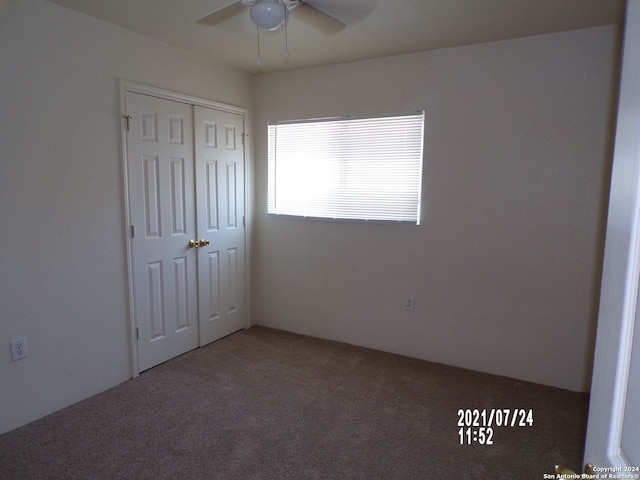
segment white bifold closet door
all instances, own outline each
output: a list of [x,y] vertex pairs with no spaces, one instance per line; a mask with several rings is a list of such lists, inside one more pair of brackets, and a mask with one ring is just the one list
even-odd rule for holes
[[244,172],[243,115],[127,91],[125,99],[129,127],[126,133],[128,200],[131,223],[132,302],[136,329],[139,371],[145,370],[197,347],[209,343],[246,326],[245,285]]

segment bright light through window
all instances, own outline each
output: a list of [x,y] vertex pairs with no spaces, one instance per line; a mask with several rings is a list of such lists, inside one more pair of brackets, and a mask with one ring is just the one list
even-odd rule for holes
[[337,219],[409,222],[419,224],[424,130],[424,112],[380,117],[325,119],[269,123],[268,145],[268,213],[272,214]]

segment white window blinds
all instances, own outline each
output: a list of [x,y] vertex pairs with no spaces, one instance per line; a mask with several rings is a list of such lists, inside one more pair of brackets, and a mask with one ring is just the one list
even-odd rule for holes
[[351,219],[410,222],[419,224],[423,156],[424,112],[407,114],[360,118],[324,119],[270,123],[268,129],[268,213],[274,214],[337,219]]

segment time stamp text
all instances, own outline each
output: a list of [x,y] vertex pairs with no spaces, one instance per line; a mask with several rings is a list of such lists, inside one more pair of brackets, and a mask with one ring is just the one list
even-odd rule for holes
[[503,427],[517,428],[524,427],[532,427],[534,422],[532,409],[490,408],[492,409],[460,409],[457,411],[458,419],[458,438],[460,445],[470,445],[474,444],[483,445],[493,445],[495,429]]
[[[533,427],[534,423],[533,409],[509,408],[493,408],[489,409],[458,409],[457,413],[458,419],[458,440],[460,445],[494,445],[494,434],[496,429],[505,427],[512,428],[528,428]],[[580,474],[544,474],[542,478],[558,480],[575,479],[602,479],[625,480],[640,480],[640,467],[635,466],[631,467],[593,467],[595,474],[584,473]]]

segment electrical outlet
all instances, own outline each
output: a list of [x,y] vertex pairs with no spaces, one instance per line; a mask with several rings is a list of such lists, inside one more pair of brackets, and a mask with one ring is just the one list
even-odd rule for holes
[[405,298],[404,306],[404,310],[407,311],[414,312],[415,310],[415,297],[412,295],[406,295]]
[[11,346],[11,353],[12,361],[16,361],[23,358],[27,357],[28,353],[26,339],[24,336],[19,338],[15,339],[10,342]]

